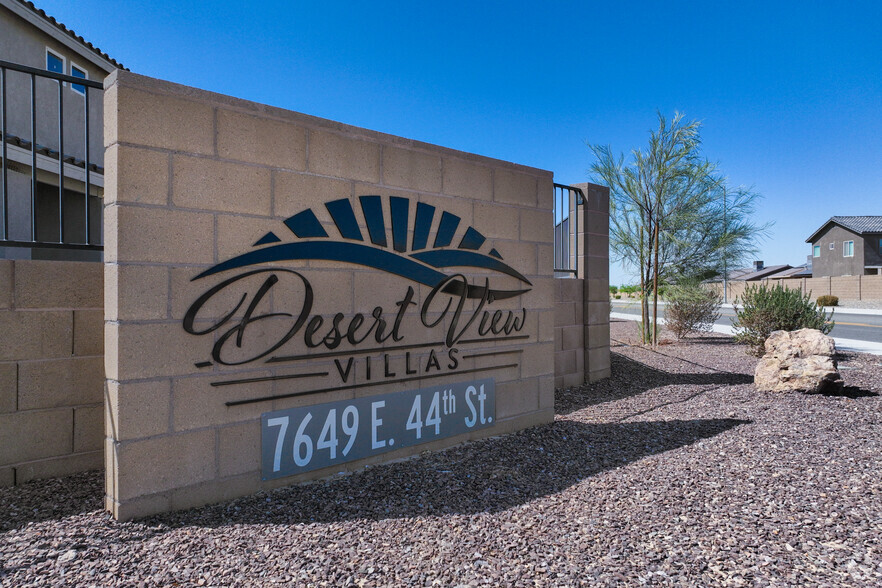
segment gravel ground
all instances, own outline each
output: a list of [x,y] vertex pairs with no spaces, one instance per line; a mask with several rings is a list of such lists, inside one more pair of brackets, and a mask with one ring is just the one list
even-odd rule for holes
[[882,584],[882,410],[882,365],[876,356],[844,353],[839,362],[848,387],[841,396],[757,393],[751,383],[755,361],[728,338],[714,335],[663,345],[657,353],[633,344],[637,334],[634,322],[613,321],[613,378],[593,385],[558,391],[555,423],[365,471],[333,481],[288,488],[209,507],[127,523],[115,523],[101,509],[102,478],[99,471],[0,490],[0,584],[5,586],[50,585],[329,585],[488,585],[502,586],[643,585],[877,586]]

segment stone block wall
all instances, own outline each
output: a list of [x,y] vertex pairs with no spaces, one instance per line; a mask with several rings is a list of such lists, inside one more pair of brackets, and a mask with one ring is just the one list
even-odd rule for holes
[[[351,470],[480,437],[500,434],[553,419],[554,311],[552,173],[383,134],[119,71],[106,81],[105,294],[107,508],[122,519],[188,507]],[[492,427],[282,479],[261,479],[261,415],[270,411],[415,389],[479,377],[495,378],[496,418]],[[237,336],[225,322],[228,312],[243,314],[249,302],[235,306],[243,292],[222,292],[198,309],[187,332],[183,325],[196,300],[234,271],[198,278],[221,263],[280,241],[294,245],[325,235],[332,244],[349,234],[361,236],[381,262],[392,248],[403,253],[427,231],[429,245],[447,242],[457,250],[488,252],[519,272],[530,284],[522,294],[485,301],[487,316],[479,299],[463,300],[463,317],[478,317],[468,325],[431,300],[433,288],[417,283],[410,299],[403,296],[409,284],[397,276],[334,259],[309,258],[297,263],[270,260],[263,265],[291,290],[267,282],[266,309]],[[392,332],[396,310],[402,309],[401,341],[390,339],[368,354],[353,349],[358,359],[347,373],[346,358],[331,357],[349,343],[334,348],[323,338],[337,315],[342,326],[370,317],[377,305]],[[308,323],[274,356],[232,365],[256,342],[282,340],[276,330],[293,308],[306,307],[305,279],[313,291]],[[479,289],[486,282],[514,292],[523,281],[487,268],[452,268]],[[436,331],[464,333],[454,353],[431,329],[418,328],[421,320],[437,325]],[[486,329],[521,316],[519,330],[493,337]],[[428,373],[431,352],[444,352],[442,374]],[[460,219],[448,238],[444,236],[442,211]],[[435,210],[434,220],[420,228],[420,211]],[[322,328],[314,348],[304,347],[305,336]],[[243,295],[256,302],[260,279]],[[384,371],[407,376],[384,383]],[[226,365],[211,353],[220,346]],[[425,319],[414,308],[428,308]]]
[[583,298],[585,281],[581,279],[558,278],[555,282],[555,349],[554,358],[555,388],[579,386],[587,380],[585,369],[585,350],[584,302]]
[[0,260],[0,444],[0,486],[19,484],[35,479],[65,475],[103,466],[103,423],[102,411],[104,378],[103,351],[103,265],[98,263],[18,260]]

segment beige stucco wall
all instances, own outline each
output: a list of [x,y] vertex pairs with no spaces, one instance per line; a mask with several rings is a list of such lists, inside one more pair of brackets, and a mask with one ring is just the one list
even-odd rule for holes
[[[197,505],[315,478],[552,420],[553,414],[554,281],[552,277],[552,173],[370,131],[123,72],[115,72],[106,84],[105,334],[107,385],[106,421],[107,507],[120,519]],[[197,298],[221,278],[192,280],[198,273],[248,250],[270,230],[286,241],[294,239],[282,221],[305,210],[312,210],[330,236],[338,231],[324,204],[348,198],[356,212],[362,195],[380,195],[390,240],[390,196],[408,199],[411,221],[417,202],[437,207],[429,241],[435,236],[441,210],[462,218],[452,245],[457,245],[469,225],[488,238],[481,251],[493,248],[531,283],[528,293],[487,304],[486,309],[525,316],[518,340],[486,340],[476,333],[480,317],[467,328],[461,346],[459,366],[414,376],[410,382],[376,385],[361,361],[355,363],[353,379],[346,383],[327,354],[327,348],[306,349],[301,331],[283,349],[286,354],[308,356],[294,364],[253,362],[238,366],[195,366],[208,360],[219,330],[202,337],[186,333],[181,320]],[[496,378],[496,422],[490,428],[280,480],[260,480],[260,415],[269,411],[479,378]],[[294,269],[308,278],[316,293],[311,314],[329,321],[338,311],[346,322],[381,305],[389,318],[410,283],[398,277],[343,261],[274,262],[266,267]],[[421,366],[439,334],[436,329],[422,328],[411,310],[403,321],[404,343],[422,345],[411,357]],[[211,386],[219,381],[291,374],[292,369],[328,376],[256,382],[248,385]],[[474,268],[457,268],[474,285],[490,281],[514,288],[513,278]],[[224,403],[318,388],[339,388],[327,393],[230,406]],[[207,328],[236,304],[235,296],[201,312],[196,325]],[[374,359],[402,366],[405,350],[379,350]],[[268,302],[274,313],[290,309],[292,303],[278,288]],[[452,319],[436,304],[426,315],[448,329]],[[412,302],[423,306],[431,289],[418,284]],[[480,303],[469,299],[462,312],[473,313]],[[260,339],[251,327],[245,345]],[[364,218],[358,216],[359,229],[366,234]],[[370,387],[345,387],[351,382]],[[267,334],[275,323],[266,321]]]
[[0,435],[0,485],[20,484],[33,479],[65,475],[79,471],[100,468],[103,460],[103,359],[102,264],[93,263],[19,260],[0,260]]

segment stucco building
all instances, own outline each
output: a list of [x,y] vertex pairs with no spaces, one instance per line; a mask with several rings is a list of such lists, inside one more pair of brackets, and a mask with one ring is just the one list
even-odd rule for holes
[[814,277],[857,276],[882,274],[882,216],[834,216],[827,221],[805,241],[812,245],[812,272]]

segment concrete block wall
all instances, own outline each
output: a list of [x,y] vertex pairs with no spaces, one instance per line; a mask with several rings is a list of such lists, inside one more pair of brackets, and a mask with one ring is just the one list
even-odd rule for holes
[[[105,296],[107,508],[121,520],[221,500],[267,488],[319,478],[483,436],[496,435],[553,419],[554,311],[552,173],[383,134],[119,71],[106,80]],[[324,204],[346,198],[357,212],[357,228],[367,236],[358,197],[379,195],[386,228],[392,227],[390,196],[407,199],[411,220],[418,202],[437,207],[429,241],[435,236],[441,210],[460,216],[454,248],[470,225],[487,238],[482,250],[496,250],[532,284],[528,293],[492,302],[491,312],[526,314],[517,340],[486,341],[473,352],[461,352],[460,370],[496,380],[496,420],[493,427],[281,480],[262,481],[260,470],[260,415],[269,411],[438,385],[453,378],[469,380],[454,373],[419,376],[418,381],[365,388],[347,388],[332,360],[303,348],[302,332],[289,351],[307,356],[298,365],[259,362],[227,367],[207,361],[219,331],[199,337],[185,332],[181,322],[190,305],[214,282],[192,278],[218,263],[247,251],[270,230],[287,240],[295,239],[282,221],[310,209],[328,235],[341,233]],[[388,314],[408,284],[394,276],[344,262],[309,260],[294,268],[308,278],[316,294],[311,314],[331,319],[338,311],[346,321],[381,304]],[[264,380],[248,385],[211,386],[220,380],[290,374],[292,367],[326,375],[321,379]],[[436,335],[411,328],[421,319],[408,316],[406,343],[424,345],[412,358],[423,362]],[[328,393],[231,406],[225,403],[311,388],[336,388]],[[221,296],[218,305],[199,314],[199,326],[210,325],[228,311],[230,300]],[[513,279],[470,267],[465,271],[471,284]],[[290,302],[277,287],[267,303],[278,313]],[[352,376],[357,383],[371,383],[360,360]],[[391,362],[403,362],[405,353],[384,342]],[[431,289],[418,284],[413,301],[422,305]],[[475,311],[479,302],[470,298],[463,312]],[[436,308],[430,319],[452,320]],[[246,345],[259,328],[249,328]],[[280,261],[270,268],[293,267]]]
[[[840,299],[840,304],[849,301],[882,301],[882,276],[874,275],[863,276],[841,276],[809,278],[791,278],[758,280],[749,284],[766,284],[773,286],[780,285],[786,288],[798,290],[809,295],[812,301],[823,295],[834,295]],[[729,286],[729,298],[730,302],[741,296],[748,283],[741,281],[730,281]],[[715,291],[722,292],[722,284],[714,283],[707,286]]]
[[862,300],[867,300],[882,301],[882,275],[877,275],[875,276],[861,276],[861,294]]
[[610,311],[609,290],[609,188],[591,183],[583,183],[575,185],[583,190],[585,198],[580,225],[585,230],[580,240],[584,245],[584,256],[579,265],[580,277],[584,279],[583,297],[584,359],[586,381],[593,382],[610,376],[609,315]]
[[5,486],[102,467],[104,366],[103,361],[103,266],[99,263],[19,260],[0,260],[0,444],[0,485]]
[[746,282],[734,281],[728,281],[728,301],[730,304],[741,300],[746,286]]
[[584,294],[585,279],[560,278],[555,280],[555,321],[554,325],[555,341],[554,363],[555,371],[555,388],[579,386],[587,380],[584,363],[585,359]]
[[[830,291],[831,295],[836,296],[841,300],[861,300],[861,280],[862,276],[838,276],[834,278],[830,278]],[[815,299],[818,296],[814,295]]]
[[605,378],[610,376],[609,301],[609,188],[588,183],[574,185],[582,190],[586,200],[572,213],[579,214],[578,250],[574,254],[578,256],[578,272],[575,278],[557,278],[555,288],[555,387],[560,388],[575,386]]
[[815,278],[808,278],[804,279],[803,292],[810,294],[812,300],[816,300],[819,296],[831,294],[831,277],[817,277]]

